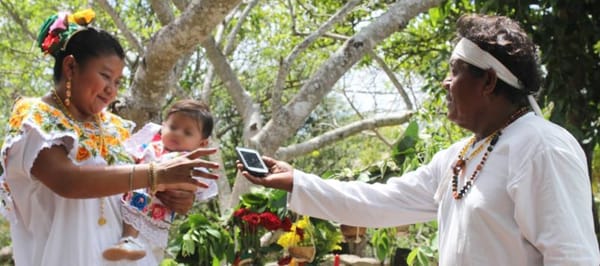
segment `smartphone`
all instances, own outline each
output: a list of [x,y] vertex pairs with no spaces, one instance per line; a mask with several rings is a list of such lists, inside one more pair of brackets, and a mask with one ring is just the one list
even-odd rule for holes
[[252,149],[241,147],[236,147],[236,151],[238,155],[239,160],[241,161],[243,165],[245,170],[251,174],[258,177],[262,177],[266,176],[269,172],[268,168],[264,163],[258,151]]

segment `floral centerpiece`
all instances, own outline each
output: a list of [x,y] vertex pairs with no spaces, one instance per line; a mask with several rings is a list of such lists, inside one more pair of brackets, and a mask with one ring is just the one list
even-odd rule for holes
[[312,262],[314,259],[316,251],[313,235],[313,229],[308,216],[303,216],[300,220],[293,224],[288,232],[282,234],[276,242],[285,249],[286,249],[290,257],[297,260],[299,262]]
[[271,192],[270,194],[266,193],[252,193],[244,194],[238,207],[233,213],[231,220],[233,232],[236,239],[236,259],[233,264],[236,265],[245,265],[250,263],[253,265],[259,265],[262,259],[266,259],[270,257],[277,257],[281,250],[281,247],[275,244],[276,236],[291,229],[292,223],[285,210],[285,201],[279,201],[278,198],[285,198],[285,194],[281,195],[275,194],[280,192]]
[[325,256],[335,250],[341,250],[341,244],[343,237],[334,224],[328,221],[306,216],[301,216],[291,227],[289,231],[282,234],[277,240],[277,244],[284,248],[284,257],[278,261],[278,265],[321,265]]
[[261,265],[265,262],[278,260],[280,265],[289,265],[292,261],[296,265],[300,264],[317,265],[321,264],[324,257],[332,251],[341,249],[340,244],[343,238],[336,225],[328,221],[304,216],[298,216],[288,211],[286,207],[286,192],[279,190],[263,190],[258,192],[248,193],[241,196],[240,203],[233,212],[229,221],[229,229],[235,240],[235,259],[232,265]]

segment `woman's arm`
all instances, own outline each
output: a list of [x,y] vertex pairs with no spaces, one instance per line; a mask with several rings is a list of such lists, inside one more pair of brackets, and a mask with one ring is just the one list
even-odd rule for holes
[[[106,196],[126,192],[132,189],[150,187],[149,164],[109,166],[77,166],[68,158],[66,150],[61,146],[53,146],[40,151],[31,169],[31,174],[60,196],[68,198],[92,198]],[[216,149],[199,149],[187,155],[156,164],[154,171],[158,184],[183,183],[198,185],[198,181],[191,178],[191,174],[208,178],[217,179],[216,175],[199,171],[191,170],[195,167],[217,168],[218,164],[196,158],[201,156],[216,152]],[[130,174],[132,181],[130,189]]]

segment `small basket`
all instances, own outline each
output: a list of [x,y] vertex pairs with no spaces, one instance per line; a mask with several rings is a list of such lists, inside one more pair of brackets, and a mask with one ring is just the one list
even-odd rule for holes
[[288,250],[289,255],[295,259],[300,262],[309,262],[309,263],[313,261],[316,253],[316,250],[314,246],[296,246],[292,247],[289,247]]
[[359,227],[342,224],[341,223],[340,228],[341,232],[345,239],[345,240],[349,242],[352,241],[356,243],[360,242],[362,237],[366,234],[366,228],[364,227]]

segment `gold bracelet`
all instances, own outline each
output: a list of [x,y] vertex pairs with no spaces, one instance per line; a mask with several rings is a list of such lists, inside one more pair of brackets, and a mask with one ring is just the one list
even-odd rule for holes
[[149,186],[152,194],[154,194],[156,190],[156,178],[154,168],[154,164],[152,161],[149,165],[148,172],[149,182]]
[[133,181],[135,170],[135,165],[132,165],[132,167],[131,171],[129,175],[129,191],[133,191]]

